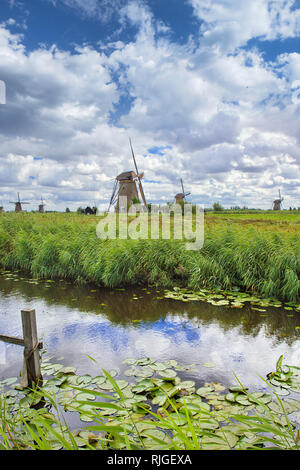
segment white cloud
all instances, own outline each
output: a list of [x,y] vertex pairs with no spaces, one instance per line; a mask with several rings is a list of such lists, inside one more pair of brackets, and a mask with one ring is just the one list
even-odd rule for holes
[[[220,199],[226,205],[254,205],[268,208],[279,183],[289,194],[291,204],[298,205],[295,181],[299,174],[299,116],[300,55],[296,53],[283,54],[271,63],[255,49],[240,49],[251,38],[269,39],[291,37],[299,34],[299,12],[292,9],[293,1],[246,0],[242,2],[221,0],[203,2],[191,0],[195,14],[202,22],[198,38],[181,45],[157,33],[167,31],[160,19],[156,19],[148,6],[140,2],[131,1],[120,9],[120,22],[123,29],[128,22],[137,28],[137,35],[128,42],[101,43],[101,52],[91,47],[81,46],[72,53],[53,46],[26,50],[22,36],[10,33],[9,24],[0,26],[0,79],[5,81],[7,88],[7,104],[0,109],[1,134],[0,163],[3,192],[11,198],[17,187],[35,196],[47,189],[50,200],[62,208],[68,200],[75,206],[97,199],[103,204],[109,201],[115,176],[132,166],[128,137],[132,138],[140,170],[145,172],[144,190],[148,201],[171,200],[177,191],[180,177],[189,185],[194,200],[209,205]],[[123,93],[133,100],[127,112],[114,125],[110,119]],[[64,0],[65,4],[91,12],[102,3]],[[166,146],[163,155],[150,155],[148,149],[154,146]]]
[[300,10],[293,9],[295,2],[294,0],[242,0],[208,0],[204,2],[201,0],[188,0],[194,9],[195,15],[203,21],[201,28],[201,33],[203,36],[203,45],[216,47],[225,52],[232,52],[238,47],[245,45],[251,38],[259,38],[263,40],[292,37],[298,35],[300,31]]

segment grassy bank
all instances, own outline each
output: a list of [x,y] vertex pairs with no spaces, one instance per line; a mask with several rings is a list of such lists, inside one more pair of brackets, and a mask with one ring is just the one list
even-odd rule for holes
[[74,214],[17,214],[11,213],[0,215],[0,264],[2,268],[26,271],[33,277],[69,279],[75,282],[89,282],[110,287],[117,287],[125,285],[150,284],[168,288],[177,285],[195,290],[202,288],[213,289],[236,289],[255,292],[265,297],[274,297],[284,301],[294,302],[299,300],[300,290],[300,258],[299,215],[285,213],[279,214],[265,213],[239,215],[210,213],[205,215],[205,239],[203,249],[196,251],[185,250],[185,243],[180,240],[99,240],[96,235],[96,226],[99,221],[97,217],[78,216]]

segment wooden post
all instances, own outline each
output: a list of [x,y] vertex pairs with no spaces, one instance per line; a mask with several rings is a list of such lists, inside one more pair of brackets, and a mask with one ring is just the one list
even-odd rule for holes
[[38,338],[37,331],[36,318],[36,314],[34,309],[25,309],[21,310],[23,334],[24,342],[24,365],[22,375],[21,385],[30,387],[31,389],[35,384],[35,388],[41,386],[43,379],[41,374],[40,365],[39,343]]

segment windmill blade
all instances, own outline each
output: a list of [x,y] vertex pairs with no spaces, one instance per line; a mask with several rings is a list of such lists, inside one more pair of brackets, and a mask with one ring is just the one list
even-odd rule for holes
[[142,184],[140,178],[139,181],[139,187],[140,191],[143,201],[144,204],[147,209],[147,205],[143,189]]
[[115,179],[114,186],[113,185],[113,190],[110,201],[109,206],[107,211],[108,213],[111,207],[114,203],[116,199],[117,195],[117,187],[118,183],[117,179]]
[[139,174],[136,162],[135,157],[133,150],[132,143],[131,144],[131,139],[129,136],[129,139],[131,150],[134,163],[137,176],[139,179]]
[[183,194],[185,194],[184,190],[183,181],[184,180],[180,179],[181,183],[182,191]]
[[132,145],[130,136],[129,139],[132,155],[134,163],[137,176],[138,179],[140,192],[143,200],[144,205],[147,209],[147,205],[143,189],[141,181],[138,170]]

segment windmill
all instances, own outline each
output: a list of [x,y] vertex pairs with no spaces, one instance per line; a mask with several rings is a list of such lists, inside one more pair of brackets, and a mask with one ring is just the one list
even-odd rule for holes
[[191,194],[190,192],[185,192],[184,190],[183,181],[181,178],[180,182],[181,181],[182,192],[175,195],[175,199],[176,203],[181,203],[179,202],[184,201],[185,197]]
[[41,196],[41,202],[38,207],[39,213],[44,213],[44,208],[45,204]]
[[15,212],[22,212],[22,204],[30,204],[29,202],[21,201],[20,198],[19,192],[17,193],[18,199],[19,200],[12,202],[11,200],[10,202],[11,204],[15,204]]
[[[137,166],[135,157],[132,146],[131,139],[129,139],[132,154],[135,170],[136,171],[126,171],[118,175],[115,180],[112,194],[109,205],[108,212],[109,212],[111,206],[116,203],[116,212],[127,211],[128,205],[130,206],[135,203],[140,203],[139,192],[144,205],[147,211],[147,205],[145,197],[141,180],[145,173],[139,173]],[[127,206],[123,208],[120,198],[122,197],[126,197]]]
[[281,198],[281,193],[279,189],[279,198],[274,200],[273,203],[273,210],[281,210],[281,208],[282,202],[284,198],[282,196]]

